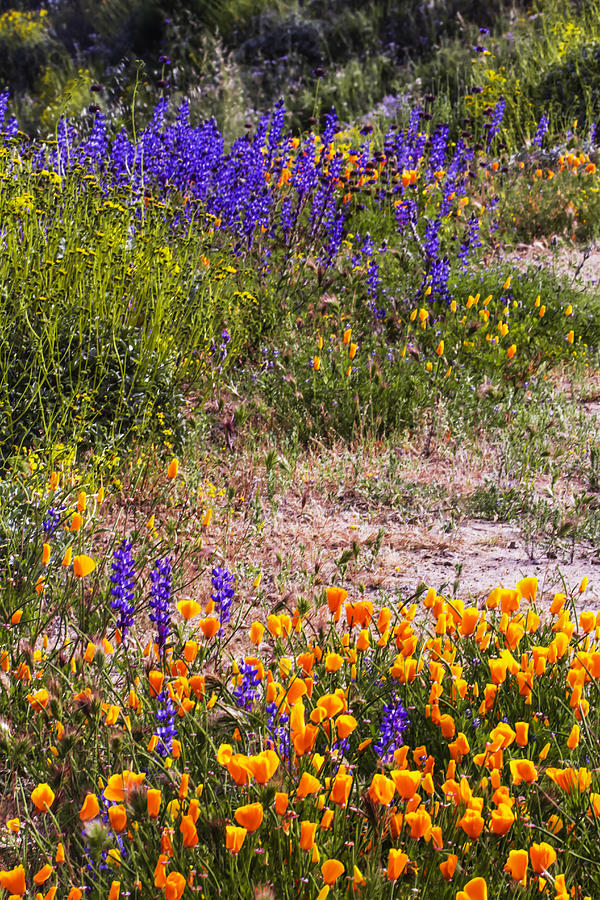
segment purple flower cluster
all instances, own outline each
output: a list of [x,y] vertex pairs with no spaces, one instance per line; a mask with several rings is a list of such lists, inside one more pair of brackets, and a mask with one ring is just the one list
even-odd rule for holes
[[57,509],[51,506],[48,509],[42,525],[43,530],[46,536],[50,537],[54,534],[60,525],[61,519],[61,514],[65,509],[64,505]]
[[253,706],[260,694],[259,688],[260,684],[256,666],[244,662],[238,664],[241,680],[232,693],[235,698],[237,706],[248,711],[252,709]]
[[398,696],[393,696],[388,704],[384,704],[379,736],[373,744],[373,748],[383,762],[388,762],[392,760],[395,750],[402,746],[404,732],[410,723],[409,717],[402,701]]
[[114,553],[111,565],[110,588],[111,601],[110,606],[118,614],[116,626],[121,631],[121,638],[124,642],[133,623],[135,566],[132,551],[132,544],[124,540]]
[[490,121],[487,126],[487,145],[490,146],[493,139],[499,132],[504,116],[506,108],[506,100],[501,96],[494,109]]
[[155,565],[150,574],[150,578],[152,583],[150,604],[152,611],[149,618],[157,625],[157,643],[161,653],[165,648],[170,628],[171,612],[172,570],[170,557],[166,557],[156,561]]
[[287,760],[290,756],[290,747],[289,716],[282,712],[278,717],[278,706],[273,702],[266,705],[267,721],[267,729],[272,747],[282,760]]
[[175,708],[168,691],[162,690],[157,697],[157,702],[159,707],[155,715],[158,724],[155,733],[159,739],[156,748],[156,752],[164,758],[171,755],[173,746],[173,740],[177,735],[177,730],[175,726]]
[[227,569],[223,567],[216,567],[212,569],[212,577],[211,579],[214,590],[211,597],[219,614],[220,620],[223,625],[230,620],[230,608],[232,604],[235,593],[235,575],[229,573]]
[[534,145],[541,149],[542,145],[543,139],[548,129],[549,121],[547,116],[543,114],[540,119],[537,130],[532,142]]

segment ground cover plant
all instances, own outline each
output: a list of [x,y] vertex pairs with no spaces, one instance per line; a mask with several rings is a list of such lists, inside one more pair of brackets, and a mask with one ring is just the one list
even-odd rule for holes
[[[596,255],[599,183],[592,46],[598,28],[596,7],[545,3],[504,18],[431,21],[430,40],[444,42],[439,56],[423,46],[403,71],[391,70],[393,50],[376,57],[393,4],[355,4],[356,21],[340,6],[293,11],[251,4],[201,10],[239,49],[257,21],[262,49],[289,27],[331,50],[331,71],[316,73],[309,117],[301,45],[257,89],[247,128],[199,115],[195,98],[167,97],[169,73],[184,63],[162,55],[159,102],[139,71],[108,104],[101,83],[86,117],[73,116],[92,71],[72,84],[61,110],[48,101],[54,133],[18,121],[27,95],[0,95],[0,740],[0,896],[10,898],[231,897],[250,898],[402,897],[594,899],[599,892],[600,742],[596,709],[600,663],[600,622],[593,566],[599,561],[599,296],[596,282],[582,273]],[[0,29],[26,45],[32,65],[71,34],[67,3],[3,14]],[[125,27],[161,5],[111,3],[88,8],[102,35],[126,41]],[[287,98],[264,111],[264,100],[291,69],[300,73]],[[393,82],[404,85],[404,97],[353,122]],[[358,59],[370,76],[351,103],[344,80]],[[586,83],[582,96],[556,96],[559,69]],[[345,61],[339,112],[329,106],[338,61]],[[175,4],[169,39],[182,39],[186,10]],[[453,84],[440,85],[440,67],[460,58]],[[101,47],[86,48],[89,65],[103,65]],[[490,581],[490,546],[504,566]],[[536,263],[534,252],[555,255],[555,266]],[[209,56],[221,41],[205,31]]]

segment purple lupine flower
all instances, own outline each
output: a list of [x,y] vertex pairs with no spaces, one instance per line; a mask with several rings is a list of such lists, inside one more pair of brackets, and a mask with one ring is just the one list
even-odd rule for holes
[[150,604],[152,611],[149,618],[157,625],[157,643],[160,651],[163,651],[167,641],[170,626],[171,608],[172,570],[170,557],[166,557],[158,560],[150,574],[152,584]]
[[440,246],[440,239],[439,234],[441,223],[440,218],[430,220],[426,220],[424,239],[424,248],[427,256],[431,258],[437,257]]
[[472,253],[474,249],[481,246],[481,242],[479,238],[480,228],[480,221],[477,216],[473,216],[469,221],[469,229],[464,241],[461,245],[460,250],[457,255],[462,262],[463,270],[466,270],[468,266],[468,256]]
[[445,164],[450,130],[449,125],[445,123],[438,126],[431,136],[431,148],[429,156],[429,170],[431,175],[437,171],[443,169]]
[[120,632],[123,643],[133,623],[134,601],[134,561],[131,549],[133,544],[124,540],[114,553],[111,565],[112,572],[110,577],[111,585],[110,593],[112,598],[110,604],[111,608],[118,613],[116,626]]
[[503,120],[506,108],[506,103],[505,98],[501,97],[494,108],[490,122],[488,126],[487,144],[490,146],[492,140],[499,132],[502,121]]
[[272,702],[266,705],[267,721],[267,729],[269,736],[269,743],[281,759],[287,760],[290,756],[289,716],[282,712],[278,717],[278,707],[276,703]]
[[212,569],[212,577],[211,579],[214,590],[211,596],[219,614],[221,624],[227,623],[230,618],[230,609],[235,593],[235,575],[229,573],[227,569],[223,567],[216,567]]
[[403,734],[410,722],[407,712],[401,699],[395,694],[388,704],[384,704],[379,735],[372,748],[378,753],[382,762],[388,762],[392,760],[395,750],[402,746]]
[[171,755],[173,746],[173,740],[177,734],[177,730],[175,726],[175,708],[170,695],[167,691],[163,690],[157,695],[157,700],[159,707],[155,715],[158,725],[154,734],[159,738],[156,748],[156,752],[164,758]]
[[549,121],[547,116],[543,114],[540,119],[536,133],[532,141],[532,143],[541,149],[542,145],[543,139],[548,129]]
[[64,505],[57,509],[52,506],[50,506],[47,511],[45,519],[43,520],[42,527],[45,535],[49,537],[53,535],[59,527],[61,520],[61,514],[65,509]]
[[244,662],[240,662],[238,667],[241,680],[233,691],[237,706],[248,711],[252,709],[253,705],[260,695],[259,687],[260,683],[256,666]]

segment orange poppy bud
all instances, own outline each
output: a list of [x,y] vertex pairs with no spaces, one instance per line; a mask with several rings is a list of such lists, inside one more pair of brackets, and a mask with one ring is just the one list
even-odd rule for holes
[[289,795],[285,792],[276,792],[275,797],[275,810],[278,815],[283,816],[287,809],[289,801]]
[[578,724],[574,724],[572,728],[567,741],[567,745],[569,749],[573,750],[578,746],[580,737],[580,727]]
[[315,842],[314,841],[317,825],[307,820],[301,822],[300,848],[303,850],[308,851],[312,850]]
[[240,850],[244,842],[247,832],[246,828],[234,826],[226,826],[226,848],[236,855]]
[[150,697],[156,697],[161,692],[164,681],[164,673],[158,670],[151,670],[148,675],[150,686]]
[[479,609],[476,607],[469,607],[464,612],[462,616],[459,628],[459,631],[462,636],[470,636],[475,630],[479,617]]
[[47,543],[43,543],[42,552],[42,561],[43,565],[47,565],[50,559],[51,553],[51,546]]
[[65,850],[63,842],[59,842],[56,853],[55,860],[57,864],[61,864],[65,862]]
[[67,897],[67,900],[82,900],[83,893],[79,888],[72,887]]
[[529,724],[524,722],[517,722],[515,725],[516,738],[515,740],[517,745],[521,747],[528,745],[529,735]]
[[259,802],[238,807],[235,811],[234,816],[239,825],[245,828],[247,832],[251,833],[257,830],[263,822],[263,807]]
[[250,638],[253,644],[258,647],[262,640],[263,634],[264,634],[265,626],[259,622],[257,621],[252,623],[250,630]]
[[51,875],[53,871],[53,867],[48,862],[39,870],[34,874],[33,879],[37,885],[41,885],[45,883]]
[[125,807],[121,804],[109,807],[108,812],[109,819],[112,827],[115,832],[119,833],[123,831],[127,824],[127,813]]
[[448,714],[445,714],[440,717],[439,724],[442,734],[445,738],[452,739],[455,734],[455,725],[454,720],[452,716]]
[[114,881],[111,883],[111,887],[109,891],[108,900],[119,900],[120,892],[120,881]]
[[177,458],[173,458],[169,464],[167,471],[167,475],[170,480],[172,480],[176,478],[178,474],[179,468],[179,462]]
[[333,885],[338,878],[345,872],[345,865],[336,859],[328,859],[321,865],[321,870],[324,881],[326,885]]
[[99,812],[99,804],[96,795],[88,793],[85,798],[79,816],[82,821],[86,822],[98,816]]
[[323,814],[320,824],[320,830],[328,830],[330,827],[334,818],[334,813],[331,809],[326,809]]

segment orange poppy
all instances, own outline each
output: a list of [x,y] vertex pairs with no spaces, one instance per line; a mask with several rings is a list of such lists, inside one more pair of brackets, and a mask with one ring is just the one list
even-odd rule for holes
[[226,826],[226,849],[237,855],[239,852],[244,842],[247,832],[245,828],[230,825],[232,826]]
[[321,869],[324,881],[326,885],[333,885],[338,878],[345,872],[345,865],[336,859],[328,859],[322,864]]
[[505,871],[510,873],[515,881],[521,881],[525,879],[528,865],[528,855],[526,850],[520,849],[522,850],[511,850],[507,861],[504,867]]
[[320,790],[322,786],[318,779],[306,772],[304,772],[301,777],[300,781],[297,788],[296,795],[297,799],[302,799],[309,795],[309,794],[316,793]]
[[458,824],[471,839],[477,839],[480,835],[483,829],[485,823],[479,812],[473,809],[467,809],[465,813],[458,823]]
[[379,803],[386,806],[390,804],[395,794],[395,785],[394,781],[387,779],[383,774],[374,774],[368,791],[369,795],[374,803]]
[[10,870],[4,870],[0,871],[0,886],[5,890],[9,891],[13,894],[22,895],[26,892],[25,873],[23,865],[20,865]]
[[239,825],[245,828],[247,832],[251,833],[258,829],[262,823],[263,819],[263,807],[259,802],[238,807],[235,811],[234,816]]
[[391,881],[396,881],[405,870],[409,860],[408,855],[395,848],[390,848],[388,856],[388,862],[386,874],[387,879]]
[[184,847],[192,848],[196,846],[199,840],[198,835],[193,817],[189,814],[181,816],[180,831],[182,835]]
[[317,824],[306,820],[300,822],[301,826],[300,844],[301,850],[310,851],[313,847]]
[[46,812],[52,805],[56,796],[53,791],[47,783],[41,783],[32,791],[31,798],[37,812]]
[[79,816],[82,821],[86,822],[98,816],[99,812],[99,804],[96,795],[88,793],[84,800]]
[[121,804],[120,804],[109,807],[108,812],[109,819],[112,827],[115,832],[119,833],[123,831],[127,824],[127,813],[125,807]]
[[184,892],[187,883],[185,878],[180,872],[172,872],[166,877],[166,882],[164,886],[165,900],[180,900]]
[[486,881],[483,878],[479,877],[471,880],[465,885],[464,890],[458,892],[456,896],[456,900],[487,900],[488,894]]
[[541,873],[546,870],[556,861],[557,855],[555,850],[546,842],[532,844],[529,849],[529,853],[533,870],[537,873]]
[[439,867],[443,877],[447,881],[452,880],[458,861],[458,857],[454,854],[450,854],[445,862],[441,863]]
[[148,789],[147,794],[147,806],[149,818],[157,818],[159,814],[162,797],[162,792],[158,789]]

